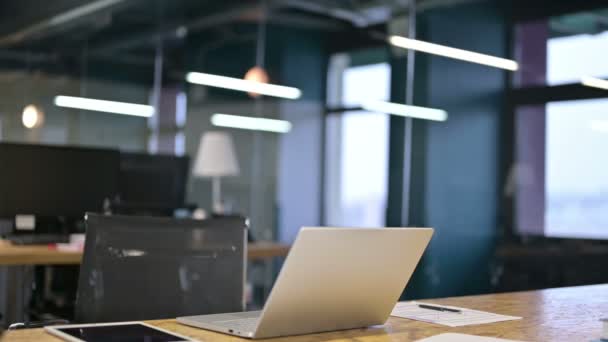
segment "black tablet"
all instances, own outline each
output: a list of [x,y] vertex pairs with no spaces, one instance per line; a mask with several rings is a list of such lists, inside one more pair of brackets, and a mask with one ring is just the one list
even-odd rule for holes
[[122,323],[84,324],[74,325],[50,326],[44,329],[49,333],[70,342],[162,342],[185,341],[195,341],[187,337],[152,326],[142,322],[124,322]]

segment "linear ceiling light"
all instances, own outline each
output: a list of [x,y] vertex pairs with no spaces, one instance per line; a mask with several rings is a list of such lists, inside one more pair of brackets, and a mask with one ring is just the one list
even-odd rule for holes
[[480,64],[513,71],[518,70],[518,63],[512,60],[506,59],[484,54],[450,47],[446,46],[398,36],[391,36],[389,39],[390,44],[399,47],[427,53]]
[[113,101],[101,100],[88,98],[67,96],[56,96],[54,100],[55,105],[61,107],[73,108],[94,111],[111,113],[144,117],[151,117],[155,111],[153,106]]
[[290,131],[292,126],[290,122],[282,120],[262,118],[222,114],[217,113],[212,115],[211,119],[211,123],[216,126],[223,127],[262,131],[280,133],[286,133]]
[[608,90],[608,80],[606,80],[598,78],[586,76],[581,78],[581,83],[586,86],[607,90]]
[[369,111],[384,113],[419,119],[438,121],[446,121],[448,116],[447,112],[443,110],[431,108],[407,105],[381,101],[367,101],[362,103],[362,108]]
[[185,79],[190,83],[241,91],[245,92],[290,99],[297,99],[301,97],[302,93],[298,88],[284,86],[264,83],[248,80],[204,73],[194,72],[188,72]]

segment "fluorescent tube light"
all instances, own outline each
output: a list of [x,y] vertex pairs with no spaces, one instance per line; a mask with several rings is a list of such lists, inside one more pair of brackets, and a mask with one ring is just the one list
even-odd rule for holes
[[586,86],[607,90],[608,90],[608,80],[606,80],[598,78],[586,76],[581,78],[581,83]]
[[190,83],[222,88],[265,95],[289,99],[297,99],[301,97],[302,93],[298,88],[284,86],[264,83],[248,80],[204,73],[194,72],[188,72],[185,79]]
[[101,100],[88,98],[67,96],[56,96],[54,100],[55,105],[61,107],[73,108],[94,111],[145,117],[151,117],[155,111],[153,106],[113,101]]
[[389,39],[390,44],[399,47],[427,53],[480,64],[513,71],[518,70],[518,63],[512,60],[497,57],[493,56],[446,46],[398,36],[391,36]]
[[211,123],[216,126],[252,130],[265,131],[279,133],[286,133],[290,131],[292,126],[290,122],[282,120],[262,118],[217,113],[212,115],[211,119]]
[[446,121],[448,116],[447,112],[443,110],[431,108],[407,105],[381,101],[367,101],[361,104],[363,109],[374,112],[386,113],[396,115],[413,118],[437,121]]

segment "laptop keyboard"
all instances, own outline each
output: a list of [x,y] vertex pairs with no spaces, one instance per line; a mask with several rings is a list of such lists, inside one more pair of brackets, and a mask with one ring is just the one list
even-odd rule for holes
[[247,318],[228,320],[216,321],[212,324],[217,325],[238,331],[243,332],[253,332],[256,328],[260,317],[253,317],[251,318]]

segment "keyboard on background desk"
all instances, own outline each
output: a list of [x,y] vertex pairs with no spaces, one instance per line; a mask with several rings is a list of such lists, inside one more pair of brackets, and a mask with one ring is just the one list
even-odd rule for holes
[[15,245],[42,245],[58,243],[69,243],[70,239],[69,235],[61,234],[15,234],[13,235],[7,235],[4,239],[10,242]]

